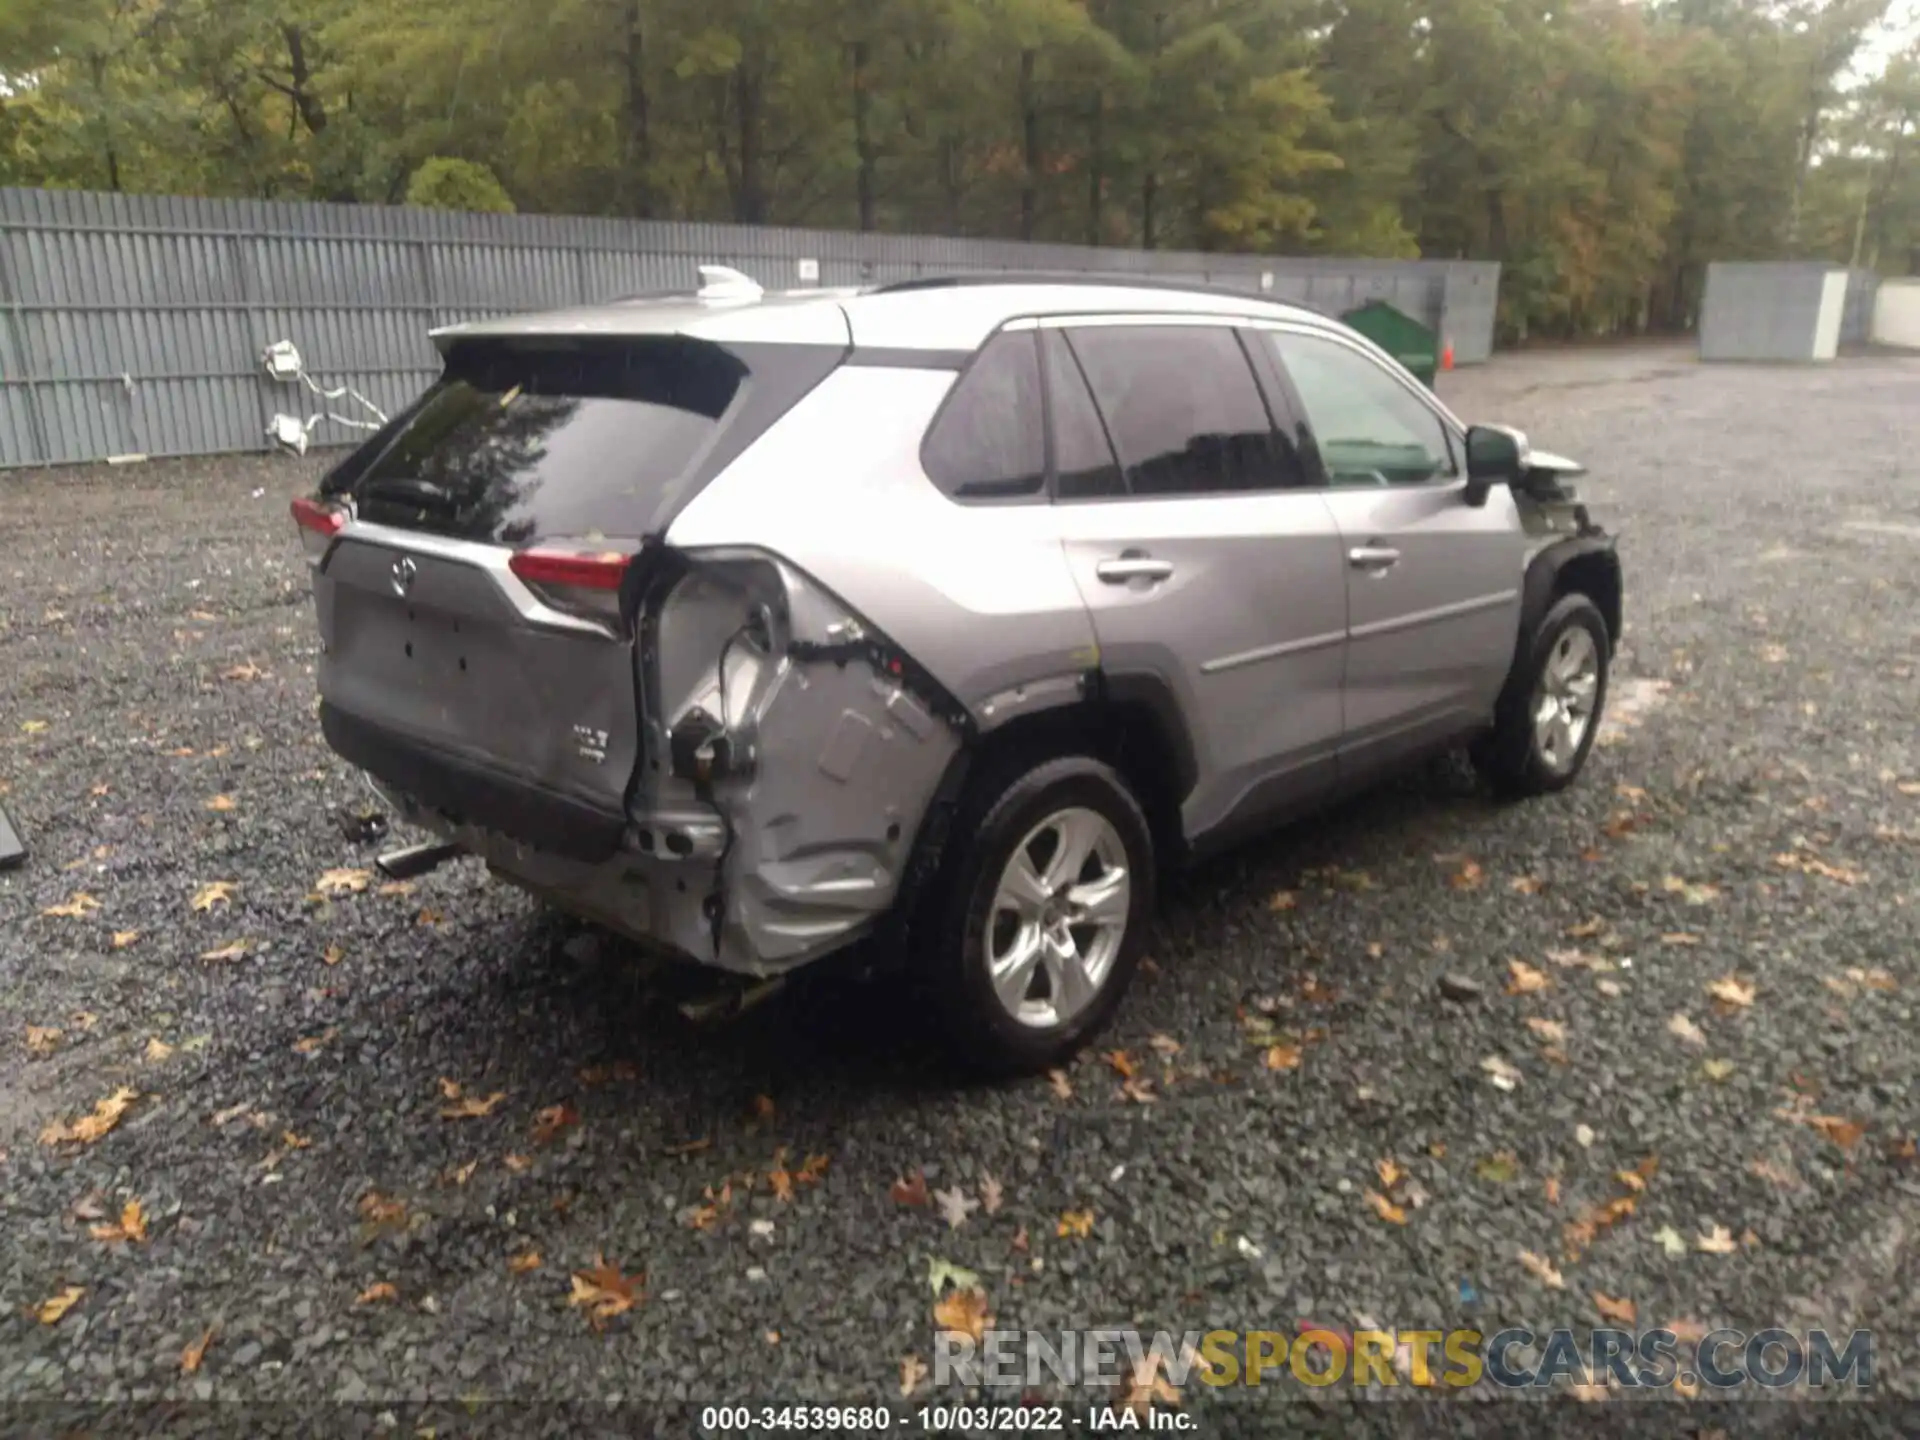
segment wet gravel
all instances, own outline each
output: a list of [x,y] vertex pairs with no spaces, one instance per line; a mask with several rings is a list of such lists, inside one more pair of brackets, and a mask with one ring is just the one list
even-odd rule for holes
[[[1700,367],[1679,348],[1515,357],[1443,379],[1442,394],[1469,417],[1507,420],[1594,467],[1583,493],[1623,538],[1630,622],[1611,721],[1582,784],[1561,798],[1502,808],[1444,766],[1194,873],[1169,897],[1145,973],[1109,1039],[1152,1085],[1143,1104],[1099,1054],[1071,1069],[1069,1099],[1044,1080],[983,1089],[938,1070],[884,987],[803,985],[724,1025],[693,1026],[674,1009],[675,978],[457,864],[399,893],[310,898],[327,870],[368,868],[378,847],[342,828],[370,797],[321,742],[314,713],[315,638],[286,504],[320,464],[259,457],[0,476],[0,794],[34,851],[0,890],[0,1427],[20,1424],[31,1401],[370,1401],[368,1424],[407,1402],[628,1399],[648,1424],[711,1401],[892,1402],[902,1413],[901,1357],[931,1358],[930,1256],[976,1270],[1003,1327],[1581,1329],[1603,1322],[1594,1295],[1633,1302],[1638,1323],[1874,1330],[1876,1390],[1915,1398],[1920,974],[1920,637],[1920,361],[1868,358],[1816,369]],[[637,1304],[594,1329],[568,1280],[601,1258],[645,1282]],[[1001,1189],[959,1227],[888,1192],[918,1170],[933,1191]],[[124,1086],[138,1095],[96,1143],[42,1141]],[[1244,1425],[1248,1396],[1188,1385],[1189,1410]],[[1626,1194],[1637,1204],[1569,1255],[1567,1225]],[[145,1214],[145,1243],[94,1238],[134,1198]],[[1289,1424],[1312,1413],[1291,1381],[1260,1392]],[[30,1312],[71,1285],[85,1290],[56,1324]],[[1525,1267],[1521,1251],[1551,1262],[1562,1289]],[[1092,1212],[1086,1235],[1061,1234],[1066,1212]],[[1720,1225],[1733,1252],[1697,1249]],[[197,1370],[181,1353],[213,1330]]]

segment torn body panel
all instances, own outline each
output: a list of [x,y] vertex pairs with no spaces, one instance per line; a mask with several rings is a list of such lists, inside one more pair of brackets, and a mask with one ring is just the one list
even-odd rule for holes
[[639,691],[643,698],[641,763],[627,799],[627,833],[618,853],[597,863],[568,859],[394,800],[403,816],[460,841],[504,878],[640,942],[731,971],[769,976],[817,958],[865,935],[893,903],[929,802],[967,730],[965,713],[881,635],[798,570],[763,552],[719,551],[695,555],[662,550],[639,598]]

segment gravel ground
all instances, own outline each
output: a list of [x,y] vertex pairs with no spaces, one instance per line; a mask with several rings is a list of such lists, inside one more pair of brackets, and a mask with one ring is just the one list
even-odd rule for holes
[[[1503,809],[1444,767],[1199,871],[1170,895],[1143,975],[1112,1036],[1156,1098],[1129,1099],[1110,1060],[1086,1055],[1066,1082],[972,1088],[931,1067],[881,987],[801,986],[725,1026],[692,1026],[630,953],[456,864],[397,894],[309,899],[324,871],[369,866],[376,848],[341,828],[368,795],[321,744],[314,712],[315,636],[286,506],[320,464],[258,457],[0,476],[0,783],[34,855],[0,882],[0,1395],[18,1425],[23,1402],[645,1400],[656,1418],[695,1401],[901,1402],[902,1357],[931,1358],[930,1256],[976,1270],[1000,1326],[1533,1328],[1603,1324],[1595,1295],[1632,1302],[1639,1324],[1873,1328],[1876,1390],[1920,1397],[1916,1288],[1920,814],[1920,480],[1920,361],[1869,358],[1814,369],[1701,367],[1682,349],[1516,356],[1442,381],[1450,403],[1588,461],[1594,514],[1622,532],[1630,621],[1609,725],[1583,783],[1564,797]],[[604,1258],[645,1287],[599,1330],[568,1300],[570,1275]],[[889,1192],[918,1171],[933,1191],[1000,1192],[958,1226]],[[103,1139],[44,1142],[122,1087],[138,1095]],[[1187,1386],[1188,1412],[1242,1425],[1249,1394]],[[1571,1249],[1567,1228],[1621,1195],[1637,1207]],[[1807,1428],[1798,1407],[1747,1407],[1739,1428]],[[145,1243],[94,1238],[137,1198]],[[51,1325],[32,1311],[71,1286],[85,1292]],[[1295,1069],[1266,1067],[1270,1045],[1299,1047]],[[481,1114],[444,1119],[451,1086]],[[1697,1248],[1723,1226],[1732,1253]],[[197,1369],[182,1352],[213,1330]]]

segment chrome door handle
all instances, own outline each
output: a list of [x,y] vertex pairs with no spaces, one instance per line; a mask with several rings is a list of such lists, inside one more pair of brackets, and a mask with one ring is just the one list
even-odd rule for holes
[[1350,565],[1354,568],[1379,573],[1390,569],[1400,561],[1400,552],[1394,548],[1375,545],[1367,545],[1350,548],[1348,556]]
[[1111,584],[1125,584],[1137,579],[1160,581],[1171,577],[1175,569],[1171,562],[1140,555],[1125,555],[1119,558],[1101,561],[1095,567],[1096,576],[1104,582]]

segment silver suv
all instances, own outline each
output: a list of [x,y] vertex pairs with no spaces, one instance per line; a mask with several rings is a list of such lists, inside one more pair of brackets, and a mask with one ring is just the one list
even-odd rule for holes
[[1442,748],[1468,742],[1483,772],[1507,794],[1552,792],[1572,782],[1594,741],[1622,619],[1615,547],[1565,486],[1577,467],[1498,427],[1466,427],[1380,348],[1324,315],[1252,296],[1123,279],[968,277],[849,290],[767,294],[739,273],[706,266],[701,291],[442,329],[443,378],[294,506],[312,572],[321,635],[320,716],[329,745],[369,775],[391,809],[550,903],[669,953],[744,976],[773,977],[868,939],[912,969],[963,1057],[1003,1071],[1055,1064],[1110,1018],[1142,955],[1159,866],[1208,853]]

